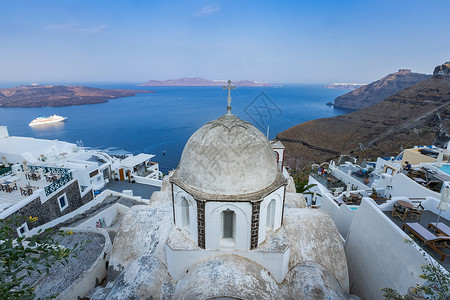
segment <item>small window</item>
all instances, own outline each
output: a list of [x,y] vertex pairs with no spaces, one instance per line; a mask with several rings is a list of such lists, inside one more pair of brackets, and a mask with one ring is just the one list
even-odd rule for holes
[[181,202],[181,224],[183,228],[184,229],[189,232],[190,223],[189,204],[185,197],[182,197]]
[[223,239],[234,239],[234,233],[235,213],[230,210],[226,210],[222,212],[222,221],[223,225],[222,236]]
[[57,199],[57,203],[58,202],[61,212],[62,211],[66,208],[68,207],[68,203],[66,195],[65,194],[61,196]]
[[22,224],[20,227],[17,228],[17,232],[19,236],[20,237],[24,235],[25,233],[29,231],[27,223]]
[[275,214],[276,202],[273,198],[268,205],[267,208],[266,229],[273,230],[274,226]]

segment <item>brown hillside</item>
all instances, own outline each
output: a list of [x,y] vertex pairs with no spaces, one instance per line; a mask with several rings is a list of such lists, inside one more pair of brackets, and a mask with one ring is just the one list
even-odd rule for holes
[[403,90],[381,102],[370,107],[341,116],[310,121],[295,126],[281,133],[276,137],[287,146],[287,165],[299,169],[313,162],[321,162],[343,154],[349,154],[363,158],[375,158],[379,156],[389,156],[398,154],[402,149],[420,144],[433,144],[443,146],[450,138],[450,77],[435,76]]

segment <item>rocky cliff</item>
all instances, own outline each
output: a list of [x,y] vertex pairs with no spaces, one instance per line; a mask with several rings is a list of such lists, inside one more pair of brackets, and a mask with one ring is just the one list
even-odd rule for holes
[[379,80],[359,88],[336,98],[334,102],[335,107],[356,110],[368,107],[374,104],[379,103],[388,97],[406,88],[431,77],[432,76],[418,73],[414,73],[407,69],[400,69],[397,73],[390,74]]
[[[140,85],[141,86],[223,86],[227,85],[227,81],[223,80],[210,80],[197,77],[195,78],[187,78],[164,80],[151,80],[147,82]],[[258,82],[247,80],[242,80],[240,81],[233,81],[231,85],[242,87],[252,87],[257,86],[255,87],[266,86],[272,86],[266,82]]]
[[434,69],[433,76],[450,76],[450,62],[447,62],[443,64],[438,66]]
[[314,120],[300,124],[278,134],[277,138],[287,146],[287,165],[299,169],[313,162],[321,162],[337,157],[341,154],[348,154],[362,158],[372,158],[395,155],[404,149],[415,145],[432,144],[443,147],[450,138],[450,77],[438,74],[409,87],[375,105],[342,116]]
[[33,86],[23,86],[12,88],[0,89],[0,107],[37,107],[48,106],[57,107],[101,103],[108,102],[108,100],[123,97],[127,97],[136,95],[136,93],[152,93],[151,91],[139,90],[115,89],[103,89],[80,86],[67,86],[63,85],[45,86],[31,85]]

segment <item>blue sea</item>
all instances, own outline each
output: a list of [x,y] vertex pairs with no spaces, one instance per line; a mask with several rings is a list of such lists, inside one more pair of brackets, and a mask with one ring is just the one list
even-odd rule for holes
[[[85,146],[96,148],[116,147],[123,148],[132,153],[148,153],[156,155],[153,160],[160,164],[160,168],[164,173],[177,167],[184,145],[192,134],[204,124],[226,113],[227,99],[227,92],[220,87],[140,87],[130,84],[103,84],[83,83],[83,85],[101,88],[123,88],[149,90],[157,92],[110,100],[108,103],[63,107],[21,108],[0,108],[0,125],[6,125],[10,135],[60,140],[75,143],[81,140]],[[313,119],[336,116],[347,112],[325,105],[349,90],[324,89],[321,85],[286,85],[270,87],[240,87],[232,91],[232,113],[242,119],[252,123],[272,139],[280,132],[300,123]],[[40,115],[48,116],[54,114],[69,118],[65,122],[41,127],[28,127],[29,122]],[[2,87],[11,87],[11,85],[0,85]]]

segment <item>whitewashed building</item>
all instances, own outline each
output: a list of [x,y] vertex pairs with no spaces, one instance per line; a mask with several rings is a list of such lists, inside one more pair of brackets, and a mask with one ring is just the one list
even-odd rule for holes
[[283,155],[276,155],[274,147],[264,135],[252,125],[231,114],[229,105],[227,114],[206,124],[194,133],[186,144],[178,168],[163,180],[161,191],[153,193],[149,206],[133,206],[124,217],[115,239],[108,271],[108,283],[106,288],[98,290],[92,299],[118,299],[124,295],[130,298],[142,299],[155,298],[191,299],[312,299],[318,296],[331,299],[344,299],[348,298],[349,284],[347,265],[342,240],[331,218],[317,210],[306,208],[306,202],[302,195],[296,194],[290,176],[282,173]]

